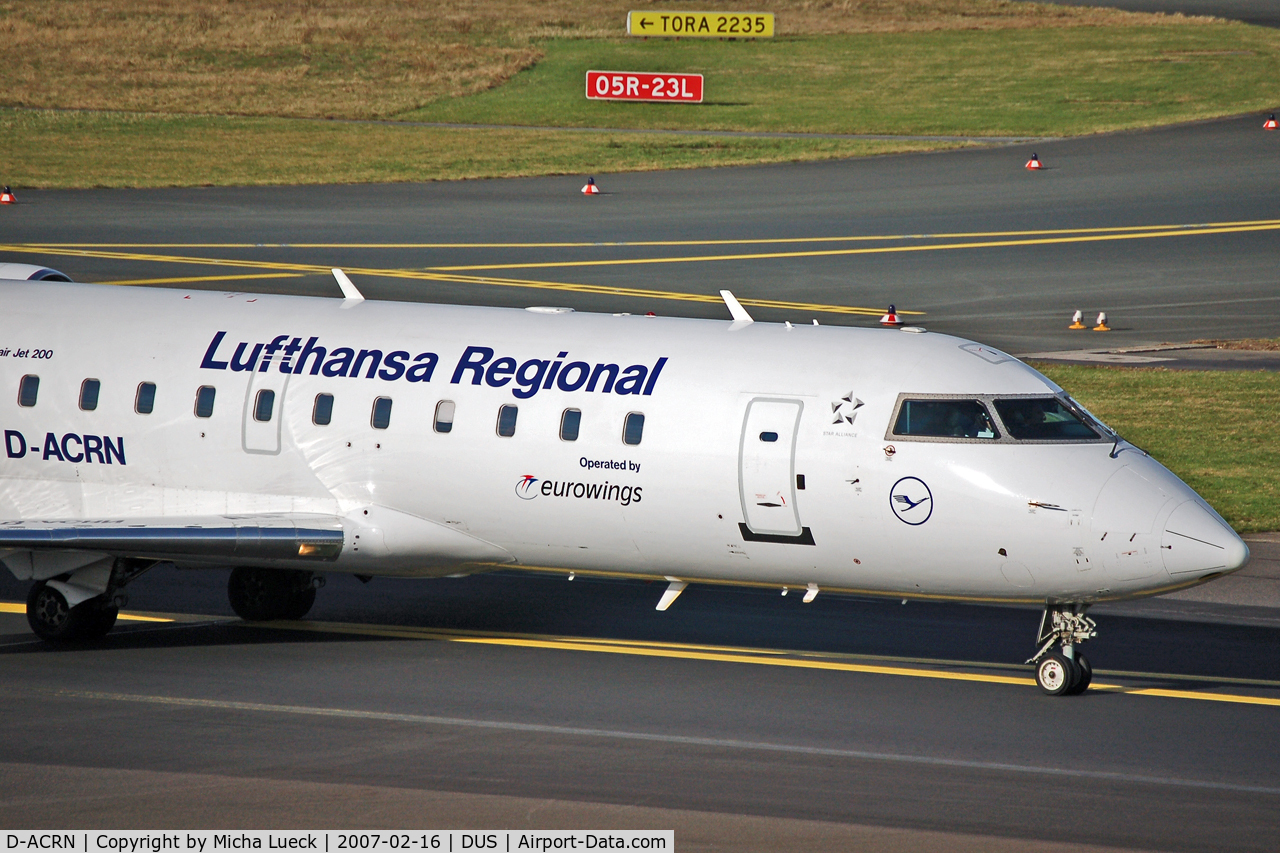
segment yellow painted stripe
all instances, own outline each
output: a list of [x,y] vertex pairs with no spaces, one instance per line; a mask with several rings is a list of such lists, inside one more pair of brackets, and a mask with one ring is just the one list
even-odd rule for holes
[[176,284],[206,282],[288,278],[301,277],[303,273],[264,273],[260,274],[253,274],[159,278],[124,280],[100,282],[102,284],[122,286]]
[[[588,638],[584,639],[511,635],[503,636],[466,632],[319,622],[271,622],[260,625],[273,628],[326,633],[350,634],[392,638],[430,640],[465,644],[613,654],[726,663],[737,663],[842,672],[1022,686],[1035,686],[1034,678],[885,663],[861,663],[813,656],[797,657],[797,653],[763,649],[748,649]],[[1131,687],[1114,684],[1094,683],[1090,689],[1131,695],[1280,707],[1280,698],[1169,689]],[[977,662],[936,661],[937,666],[958,666],[1008,668],[1004,665],[990,665]],[[1167,679],[1178,679],[1177,675],[1161,675]]]
[[[720,304],[723,300],[717,295],[520,279],[469,276],[459,274],[416,270],[345,267],[347,273],[353,275],[523,288],[541,289],[653,300],[670,300]],[[57,249],[24,245],[0,245],[0,250],[46,255],[57,255],[116,260],[286,270],[298,274],[331,275],[330,268],[311,264],[174,256],[79,249]],[[881,316],[884,308],[844,306],[745,298],[740,300],[745,305],[796,311],[867,316]],[[923,312],[899,308],[898,314],[920,316]]]
[[[121,612],[118,616],[118,620],[157,623],[168,623],[176,621],[171,618],[160,617]],[[0,613],[26,614],[26,607],[25,603],[9,602],[0,602]]]
[[613,266],[755,260],[766,260],[940,251],[962,249],[1001,248],[1176,237],[1198,236],[1280,230],[1280,221],[1258,225],[1211,228],[1182,228],[1171,230],[1113,234],[1094,234],[1063,237],[1047,237],[1003,240],[989,239],[971,242],[861,248],[711,255],[523,263],[512,263],[442,266],[429,268],[441,271],[465,271]]
[[1098,228],[1013,230],[1009,231],[921,233],[885,235],[851,235],[816,237],[757,238],[707,240],[554,242],[450,243],[45,243],[40,245],[50,247],[115,249],[130,248],[243,249],[474,249],[664,247],[732,245],[771,245],[910,240],[919,239],[963,239],[1077,234],[1102,234],[1182,229],[1232,227],[1280,224],[1279,219],[1203,223],[1126,226]]

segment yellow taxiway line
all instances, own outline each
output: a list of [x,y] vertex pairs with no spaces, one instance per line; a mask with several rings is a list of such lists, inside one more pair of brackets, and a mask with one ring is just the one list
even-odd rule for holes
[[[854,656],[743,647],[597,638],[577,638],[543,635],[497,634],[472,631],[330,622],[282,621],[261,623],[242,623],[249,626],[319,633],[559,651],[569,651],[723,663],[729,663],[1017,686],[1035,686],[1032,677],[956,670],[954,667],[1010,669],[1012,665],[977,662],[918,659],[864,658],[853,660]],[[1141,687],[1095,682],[1089,689],[1131,695],[1249,705],[1280,707],[1280,697]],[[118,619],[141,622],[172,623],[176,618],[122,612]],[[25,603],[0,602],[0,613],[25,613]],[[1141,672],[1143,677],[1177,681],[1180,675]],[[1280,687],[1280,682],[1225,680],[1265,687]]]
[[749,238],[706,240],[509,242],[494,243],[474,242],[452,243],[46,243],[41,245],[60,248],[101,248],[272,249],[477,249],[665,247],[733,245],[771,245],[913,240],[920,239],[963,239],[1081,234],[1115,234],[1183,229],[1248,227],[1280,224],[1280,219],[1223,222],[1064,229],[1036,229],[983,232],[956,232],[877,235],[847,235],[816,237]]
[[[116,619],[123,621],[131,621],[151,623],[171,623],[177,621],[172,618],[146,615],[141,614],[121,612]],[[26,604],[16,602],[0,602],[0,613],[26,614]]]

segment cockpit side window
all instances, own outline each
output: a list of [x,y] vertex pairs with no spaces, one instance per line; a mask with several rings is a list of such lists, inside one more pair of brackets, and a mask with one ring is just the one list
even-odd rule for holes
[[1097,441],[1101,436],[1079,416],[1056,397],[1046,398],[1027,398],[997,399],[993,401],[996,411],[1012,438],[1020,440],[1072,441],[1077,440]]
[[971,399],[929,400],[907,400],[902,401],[893,430],[894,436],[970,439],[999,439],[999,434],[986,408],[980,401]]

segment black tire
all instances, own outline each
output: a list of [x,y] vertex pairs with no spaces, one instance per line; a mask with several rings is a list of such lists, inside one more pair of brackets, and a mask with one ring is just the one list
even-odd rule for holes
[[1078,695],[1084,693],[1088,688],[1091,683],[1093,671],[1090,663],[1085,656],[1077,652],[1074,657],[1074,661],[1078,675],[1077,679],[1068,692],[1068,695]]
[[306,614],[314,603],[316,591],[312,583],[312,573],[275,569],[251,567],[238,567],[231,572],[228,584],[228,594],[232,608],[245,621],[272,621],[282,619],[299,619]]
[[106,635],[114,625],[118,614],[118,607],[103,607],[100,598],[92,598],[70,608],[62,593],[42,580],[33,585],[28,594],[26,615],[31,628],[36,635],[47,642],[62,643],[97,640]]
[[1079,670],[1073,662],[1057,651],[1047,655],[1037,664],[1036,673],[1036,680],[1043,692],[1052,696],[1066,695],[1080,678]]

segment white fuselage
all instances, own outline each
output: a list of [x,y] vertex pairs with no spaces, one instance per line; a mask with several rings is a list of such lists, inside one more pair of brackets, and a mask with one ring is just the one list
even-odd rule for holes
[[[1089,601],[1152,593],[1236,569],[1248,558],[1243,542],[1189,487],[1143,452],[1105,436],[1095,441],[934,440],[892,436],[891,420],[902,395],[990,397],[1062,394],[1046,377],[1008,355],[954,337],[898,330],[728,322],[156,289],[6,282],[0,330],[0,521],[273,517],[341,519],[343,552],[324,570],[396,575],[443,575],[467,566],[501,565],[981,600]],[[83,412],[77,395],[90,377],[101,383],[97,409]],[[26,374],[40,377],[36,405],[19,406],[19,384]],[[630,413],[644,415],[639,444],[624,444],[624,426]],[[577,440],[559,436],[565,409],[581,411]],[[155,383],[153,411],[135,412],[139,383]],[[197,388],[216,388],[210,417],[196,417]],[[330,423],[313,423],[318,394],[333,396]],[[514,435],[499,435],[500,407],[516,406]],[[276,392],[270,420],[254,419],[262,390]],[[373,427],[376,399],[392,400],[387,428]],[[455,404],[450,431],[436,431],[438,404]]]

